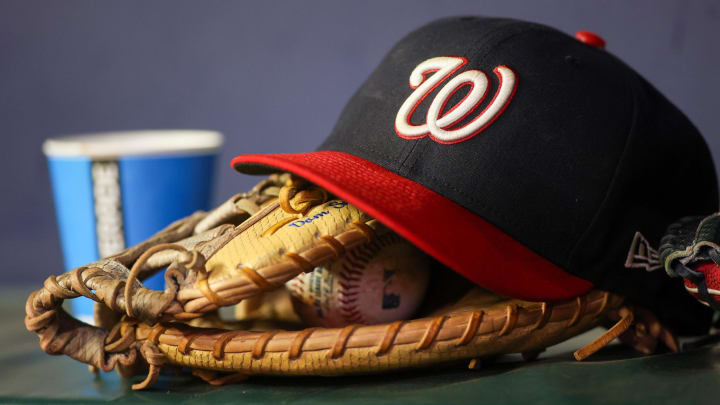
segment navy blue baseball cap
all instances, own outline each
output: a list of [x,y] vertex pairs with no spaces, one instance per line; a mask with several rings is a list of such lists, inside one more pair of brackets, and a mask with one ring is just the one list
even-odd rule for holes
[[625,268],[624,263],[636,231],[657,244],[666,226],[681,216],[710,213],[718,209],[717,183],[712,159],[704,140],[687,118],[634,70],[603,49],[603,39],[585,31],[574,37],[543,25],[507,19],[474,17],[440,19],[416,30],[397,43],[349,101],[329,137],[316,151],[310,153],[238,156],[231,162],[234,168],[249,175],[287,170],[315,183],[364,210],[469,280],[506,296],[530,300],[560,300],[576,297],[593,288],[616,292],[656,312],[662,321],[680,333],[703,333],[708,329],[711,313],[683,291],[681,282],[659,273]]

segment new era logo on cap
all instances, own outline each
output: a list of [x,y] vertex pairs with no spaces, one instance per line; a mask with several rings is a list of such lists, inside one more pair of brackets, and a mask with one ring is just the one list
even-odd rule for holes
[[[635,233],[640,230],[651,242],[659,240],[667,225],[683,215],[700,215],[715,211],[718,203],[714,165],[703,139],[687,118],[632,69],[601,48],[602,38],[585,34],[576,39],[549,27],[510,19],[467,17],[437,20],[413,32],[397,43],[347,104],[328,139],[315,152],[283,155],[243,155],[233,159],[233,167],[243,172],[291,171],[321,186],[373,216],[451,268],[479,285],[508,296],[534,300],[557,300],[575,297],[594,287],[619,293],[663,316],[663,321],[678,331],[695,331],[709,320],[709,312],[662,274],[630,271],[623,266]],[[704,198],[687,198],[668,189],[705,189]]]

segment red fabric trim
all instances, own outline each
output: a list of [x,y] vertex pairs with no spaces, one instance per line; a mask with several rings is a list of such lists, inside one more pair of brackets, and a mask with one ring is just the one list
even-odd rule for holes
[[392,229],[440,261],[479,285],[506,296],[529,300],[561,300],[575,297],[592,289],[591,283],[566,272],[532,251],[486,221],[438,193],[369,161],[344,152],[322,151],[313,153],[262,155],[241,155],[232,160],[231,165],[241,172],[243,164],[257,164],[292,172],[326,189],[339,197],[347,200]]

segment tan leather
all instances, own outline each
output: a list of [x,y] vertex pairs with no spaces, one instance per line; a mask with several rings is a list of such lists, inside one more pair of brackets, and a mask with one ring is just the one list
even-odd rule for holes
[[[623,300],[615,295],[595,290],[583,297],[585,303],[582,309],[573,301],[544,307],[541,303],[506,301],[486,309],[470,306],[450,314],[401,322],[396,329],[393,324],[373,325],[351,325],[353,331],[346,336],[343,332],[350,329],[314,329],[298,331],[241,332],[213,329],[204,330],[200,333],[183,325],[161,324],[154,327],[144,324],[138,325],[135,333],[138,340],[147,340],[154,329],[152,340],[172,364],[222,371],[248,374],[292,375],[337,375],[376,372],[507,353],[536,351],[569,338],[597,325],[603,314],[618,310]],[[479,290],[474,288],[470,294],[476,294]]]

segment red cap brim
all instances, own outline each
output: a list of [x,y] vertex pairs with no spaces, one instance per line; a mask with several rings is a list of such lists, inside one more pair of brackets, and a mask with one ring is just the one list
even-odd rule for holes
[[488,222],[438,193],[362,158],[342,152],[322,151],[311,153],[237,156],[231,163],[234,168],[244,173],[256,173],[266,168],[278,169],[296,174],[326,189],[337,196],[348,201],[386,225],[411,242],[457,272],[483,287],[506,296],[533,301],[569,299],[585,293],[593,287],[591,283],[568,273],[532,251]]

